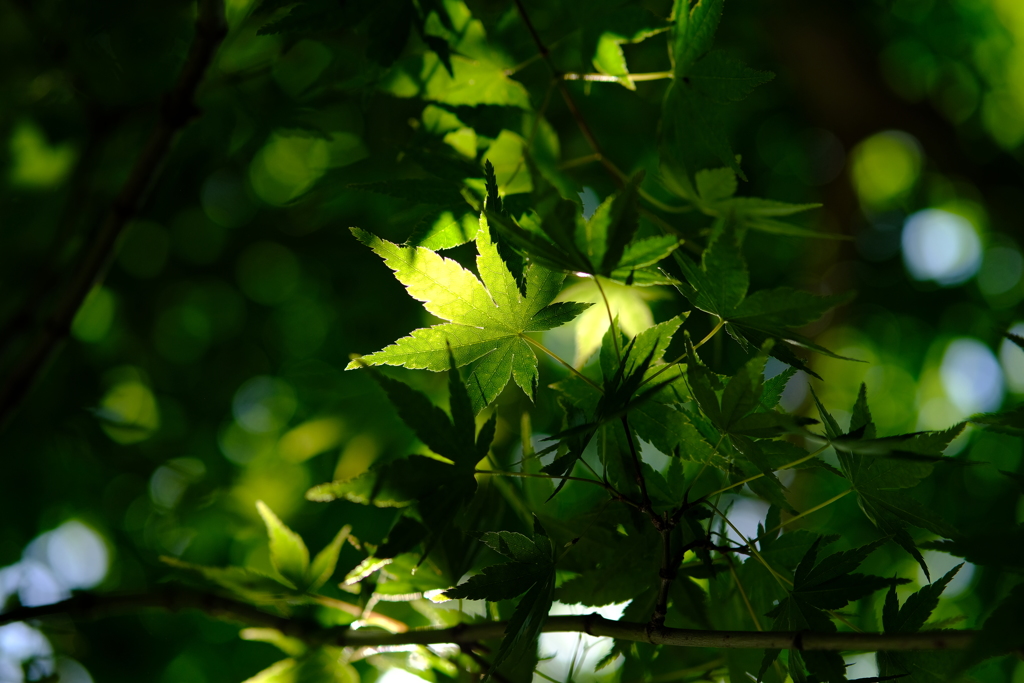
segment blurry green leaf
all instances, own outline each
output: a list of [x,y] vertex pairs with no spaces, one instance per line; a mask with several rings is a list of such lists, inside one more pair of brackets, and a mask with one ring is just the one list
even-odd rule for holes
[[346,525],[336,535],[332,541],[315,556],[309,568],[308,575],[308,590],[315,591],[324,585],[333,575],[336,568],[341,547],[347,539],[351,531],[351,525]]
[[584,52],[590,44],[594,46],[592,63],[598,71],[605,74],[619,77],[619,83],[631,90],[635,90],[635,86],[628,77],[629,71],[621,46],[624,43],[634,43],[642,41],[667,29],[669,23],[656,17],[643,7],[624,5],[604,14],[599,12],[595,14],[589,7],[584,16],[588,22],[584,29]]
[[311,651],[303,656],[281,660],[243,683],[359,683],[359,676],[357,671],[343,659],[340,648],[323,647]]
[[295,587],[301,590],[305,588],[307,573],[309,566],[309,554],[305,544],[300,536],[287,527],[262,501],[257,501],[257,508],[266,525],[270,543],[270,556],[271,562],[275,569]]
[[301,656],[306,653],[308,649],[305,643],[300,639],[284,635],[281,631],[273,628],[258,628],[250,627],[242,630],[239,635],[242,639],[250,641],[265,642],[276,646],[286,654],[295,657]]
[[164,556],[160,558],[162,562],[176,568],[195,572],[201,575],[207,580],[218,585],[243,598],[258,604],[273,603],[295,594],[295,587],[284,582],[282,578],[272,577],[243,567],[214,567],[197,565],[184,562],[174,558]]
[[736,173],[731,169],[725,168],[707,169],[698,172],[695,179],[698,193],[704,202],[712,203],[733,196],[737,190]]

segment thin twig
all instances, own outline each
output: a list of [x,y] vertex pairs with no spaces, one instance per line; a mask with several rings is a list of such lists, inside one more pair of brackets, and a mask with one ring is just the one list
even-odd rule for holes
[[223,15],[223,3],[219,0],[199,0],[194,41],[176,82],[163,98],[159,120],[108,213],[93,243],[84,256],[64,295],[0,390],[0,427],[6,424],[68,334],[72,320],[92,288],[103,280],[115,252],[115,247],[128,222],[136,215],[154,183],[176,136],[199,113],[194,103],[194,96],[218,47],[227,31]]
[[[463,624],[448,628],[427,628],[395,633],[369,628],[325,627],[314,621],[275,615],[242,602],[206,593],[176,589],[151,593],[106,595],[81,594],[59,603],[30,607],[20,607],[0,615],[0,625],[61,615],[80,620],[96,619],[119,614],[131,614],[151,609],[174,611],[194,609],[220,620],[274,629],[313,645],[352,647],[450,643],[465,644],[501,639],[507,626],[506,622]],[[542,628],[543,632],[578,632],[630,641],[647,642],[672,646],[735,649],[789,649],[843,651],[916,651],[968,648],[978,635],[978,631],[927,631],[915,633],[849,633],[725,631],[664,628],[652,632],[646,624],[609,620],[595,613],[587,615],[550,616]]]
[[521,0],[514,0],[515,5],[541,56],[551,71],[564,101],[578,127],[589,145],[598,156],[601,162],[621,184],[622,180],[617,173],[622,173],[604,155],[598,142],[588,124],[568,91],[561,73],[556,67],[552,61],[548,47],[544,44],[531,21]]
[[[740,487],[750,482],[764,477],[765,473],[759,473],[709,493],[704,496],[696,503],[728,491],[734,488]],[[824,446],[798,459],[785,464],[776,469],[776,472],[781,471],[795,467],[818,456],[828,448],[828,446]]]

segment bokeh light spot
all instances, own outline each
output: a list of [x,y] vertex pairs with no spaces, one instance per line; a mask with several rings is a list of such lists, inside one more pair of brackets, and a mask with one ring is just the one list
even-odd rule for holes
[[290,430],[282,436],[278,444],[278,451],[281,457],[292,462],[300,462],[333,448],[339,445],[345,433],[345,424],[341,419],[331,417],[307,421]]
[[981,243],[975,227],[965,217],[939,209],[927,209],[911,215],[905,222],[901,240],[905,265],[913,278],[922,281],[931,280],[943,285],[954,285],[966,281],[978,271],[981,265]]
[[245,429],[256,434],[278,431],[284,427],[291,418],[297,408],[295,393],[289,384],[279,379],[266,376],[259,376],[250,379],[241,386],[236,393],[233,402],[233,413],[237,422]]
[[[1014,393],[1020,394],[1024,393],[1024,350],[1008,339],[1004,339],[1000,346],[999,357],[1003,370],[1005,380],[1008,388]],[[1010,333],[1020,336],[1024,336],[1024,322],[1017,322],[1009,329]]]
[[1018,284],[1024,271],[1024,259],[1018,249],[996,245],[985,252],[983,264],[977,278],[979,289],[987,296],[996,296],[1006,293]]
[[33,123],[26,121],[16,126],[11,136],[9,144],[11,163],[9,178],[13,185],[34,188],[46,188],[59,184],[70,169],[76,154],[69,144],[50,145],[43,131]]
[[948,398],[964,417],[980,412],[990,412],[998,409],[1002,401],[1004,388],[1002,370],[993,352],[983,342],[970,338],[959,338],[954,340],[947,346],[941,362],[940,372],[943,388]]
[[908,193],[918,179],[921,165],[921,154],[919,145],[914,137],[899,131],[886,131],[867,138],[855,147],[851,155],[853,181],[859,196],[865,204],[874,208],[883,207],[898,200]]
[[71,330],[72,336],[80,341],[88,343],[96,343],[102,341],[108,333],[113,322],[115,310],[115,300],[113,294],[107,289],[101,286],[95,286],[87,297],[72,321]]
[[104,396],[96,413],[100,419],[102,429],[115,441],[122,444],[130,444],[142,441],[150,437],[160,427],[160,417],[156,399],[148,387],[139,380],[127,380],[114,385]]
[[149,486],[150,497],[159,508],[170,509],[175,507],[180,500],[188,486],[202,478],[206,471],[205,465],[200,460],[193,458],[178,458],[170,461],[156,469],[150,479]]
[[327,141],[317,138],[274,134],[267,143],[254,157],[250,165],[250,179],[254,192],[268,204],[280,206],[289,202],[307,191],[325,171],[330,160]]
[[95,530],[76,520],[71,520],[46,534],[46,558],[56,577],[68,589],[88,589],[97,586],[105,578],[109,568],[109,555],[106,544],[103,539]]

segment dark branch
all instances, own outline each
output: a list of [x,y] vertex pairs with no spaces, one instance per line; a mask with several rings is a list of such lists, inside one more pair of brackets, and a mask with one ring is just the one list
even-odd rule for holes
[[[369,628],[323,627],[315,622],[274,615],[245,603],[211,594],[179,589],[169,589],[155,593],[108,595],[79,595],[65,601],[49,605],[16,608],[0,616],[0,625],[60,615],[82,620],[154,609],[173,611],[194,609],[220,620],[274,629],[312,645],[330,645],[346,647],[372,647],[415,644],[424,645],[445,643],[470,644],[502,638],[507,626],[506,622],[491,622],[438,629],[424,629],[395,633]],[[547,632],[577,632],[626,640],[680,647],[703,647],[733,649],[793,649],[798,643],[803,650],[911,651],[919,650],[966,649],[973,641],[978,631],[935,631],[905,634],[724,631],[665,628],[653,630],[646,624],[612,621],[595,614],[548,617],[542,631]]]

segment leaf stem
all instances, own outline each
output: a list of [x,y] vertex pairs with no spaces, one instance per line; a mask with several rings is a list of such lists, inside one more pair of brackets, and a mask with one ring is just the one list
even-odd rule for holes
[[521,478],[552,479],[584,482],[594,484],[617,494],[610,486],[601,481],[582,477],[563,475],[554,475],[538,473],[502,471],[498,470],[484,470],[474,469],[473,473],[479,475],[487,475],[516,477]]
[[622,357],[618,330],[616,329],[615,320],[611,310],[610,303],[598,276],[594,275],[593,279],[598,289],[604,303],[609,321],[610,328],[617,359],[620,365],[622,364]]
[[727,323],[725,319],[720,318],[719,321],[711,331],[701,340],[693,346],[694,350],[698,349],[712,339],[722,328]]
[[641,510],[649,515],[655,527],[659,531],[663,530],[661,520],[654,512],[648,492],[645,479],[643,475],[641,463],[631,430],[628,423],[628,418],[625,414],[620,417],[621,423],[625,431],[628,445],[635,470],[636,480],[641,492],[642,500]]
[[542,351],[561,364],[589,385],[600,393],[604,393],[602,388],[581,372],[538,341],[526,335],[521,335],[522,338]]
[[753,542],[745,537],[742,533],[714,503],[709,500],[704,500],[703,503],[711,507],[734,532],[750,551],[751,554],[769,571],[779,584],[785,588],[785,584],[791,584],[793,583],[781,575],[765,560],[754,546]]
[[[703,496],[701,500],[707,499],[735,488],[764,477],[764,473],[757,474],[707,494]],[[826,450],[829,446],[825,446],[789,463],[783,465],[775,470],[776,472],[792,468],[816,457]]]
[[755,542],[768,535],[782,528],[795,521],[820,510],[854,492],[854,488],[850,488],[831,498],[811,508],[789,518],[785,521],[766,531],[755,539]]
[[618,83],[623,77],[633,82],[640,82],[670,79],[674,77],[673,72],[669,71],[663,71],[661,72],[631,73],[622,77],[615,76],[599,73],[565,73],[561,75],[564,80],[577,80],[593,82],[607,82]]
[[565,170],[579,166],[582,166],[596,161],[600,161],[600,155],[594,153],[568,160],[558,164],[557,168],[560,170]]
[[726,555],[730,572],[736,584],[738,591],[751,618],[758,632],[763,632],[763,628],[757,615],[750,601],[746,591],[736,571],[732,558]]

